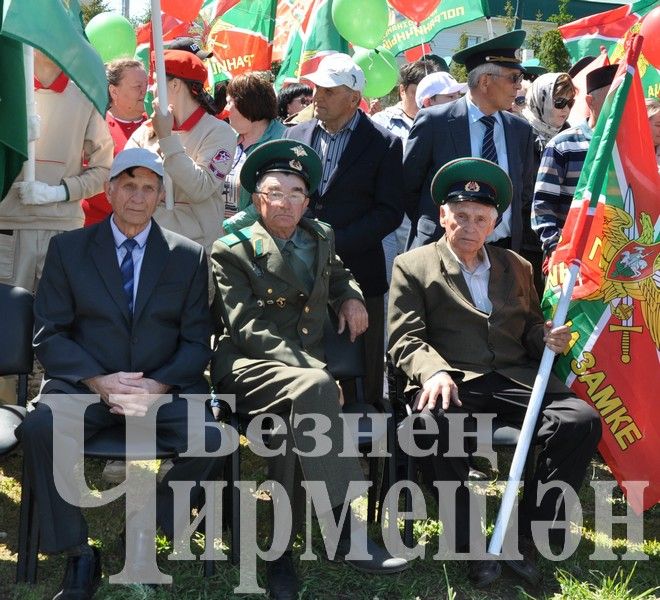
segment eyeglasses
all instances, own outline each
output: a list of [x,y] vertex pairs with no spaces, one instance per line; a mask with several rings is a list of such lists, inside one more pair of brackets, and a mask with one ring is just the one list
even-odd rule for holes
[[558,109],[562,109],[566,107],[567,105],[570,109],[574,106],[575,100],[574,98],[569,99],[562,97],[555,99],[553,103],[555,108]]
[[511,83],[516,85],[521,83],[523,79],[523,73],[514,74],[514,73],[504,75],[496,73],[490,73],[490,75],[507,79]]
[[525,105],[526,101],[526,96],[518,96],[514,99],[514,103],[518,106],[521,107]]
[[269,203],[283,203],[286,199],[292,204],[302,204],[308,196],[300,192],[293,192],[286,194],[280,191],[270,191],[266,192],[258,191],[257,193],[261,195],[266,196]]

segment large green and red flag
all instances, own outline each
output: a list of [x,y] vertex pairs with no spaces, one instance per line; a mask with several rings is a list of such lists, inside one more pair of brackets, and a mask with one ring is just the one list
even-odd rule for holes
[[348,42],[338,33],[331,16],[332,0],[315,0],[310,3],[298,3],[302,11],[294,9],[294,13],[299,19],[299,25],[291,27],[286,51],[275,84],[278,89],[287,78],[296,78],[315,71],[321,59],[328,54],[335,52],[348,52]]
[[9,37],[40,50],[49,57],[73,80],[101,114],[105,115],[107,104],[107,83],[104,64],[98,53],[90,44],[84,32],[81,12],[78,0],[50,0],[46,2],[39,0],[4,0],[3,5],[2,35]]
[[232,76],[251,71],[267,71],[271,69],[272,47],[275,24],[276,0],[241,0],[217,19],[212,25],[207,44],[213,50],[215,66],[213,71],[224,71]]
[[396,55],[406,50],[430,41],[442,30],[464,24],[480,18],[489,16],[488,4],[486,0],[442,0],[433,12],[418,25],[412,20],[405,17],[388,5],[390,13],[389,25],[383,39],[382,45]]
[[582,259],[581,278],[567,317],[573,333],[569,349],[557,358],[554,371],[578,396],[592,403],[602,416],[603,434],[599,449],[623,490],[627,481],[649,482],[645,490],[628,490],[627,497],[631,506],[640,513],[660,500],[660,462],[656,460],[660,429],[660,415],[655,407],[660,344],[660,207],[656,199],[660,183],[641,82],[636,67],[641,44],[640,36],[633,36],[600,113],[562,235],[554,256],[543,302],[544,313],[551,319],[559,297],[559,288],[569,260]]
[[[27,158],[27,116],[22,44],[0,34],[0,107],[0,171],[0,200],[4,198]],[[0,14],[3,0],[0,0]]]
[[[639,31],[640,21],[643,17],[660,4],[660,0],[640,0],[608,11],[586,17],[558,27],[567,51],[574,63],[585,55],[599,56],[601,46],[607,50],[611,62],[618,62],[623,56],[626,39]],[[638,68],[646,96],[660,96],[660,71],[648,62],[642,53],[638,61]]]

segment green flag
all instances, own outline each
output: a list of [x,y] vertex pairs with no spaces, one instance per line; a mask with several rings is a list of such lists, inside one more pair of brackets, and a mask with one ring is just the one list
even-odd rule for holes
[[22,168],[23,163],[27,157],[27,124],[24,71],[23,66],[23,51],[20,43],[0,35],[0,104],[1,108],[0,113],[0,199],[5,197],[9,188]]
[[105,68],[101,58],[85,36],[78,0],[3,0],[2,35],[11,38],[40,50],[54,61],[78,86],[94,105],[101,115],[105,115],[108,100]]

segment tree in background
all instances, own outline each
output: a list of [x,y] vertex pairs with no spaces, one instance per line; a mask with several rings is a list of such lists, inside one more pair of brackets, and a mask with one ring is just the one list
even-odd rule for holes
[[81,9],[83,21],[83,25],[86,26],[91,19],[97,15],[104,12],[108,12],[111,10],[106,0],[90,0],[85,3],[81,3]]
[[503,21],[507,32],[512,31],[515,27],[515,22],[516,20],[514,8],[511,0],[506,0],[504,7],[504,13],[501,17]]
[[526,38],[526,45],[528,49],[532,50],[535,58],[539,57],[540,50],[543,34],[543,30],[539,23],[542,19],[543,15],[541,11],[537,11],[535,18],[537,23],[532,26],[530,31]]
[[[541,37],[537,56],[541,64],[551,72],[565,72],[570,68],[571,62],[558,29],[554,29],[544,33]],[[558,12],[549,16],[548,21],[555,23],[558,26],[571,22],[575,19],[568,11],[568,0],[559,0]]]
[[[464,65],[461,65],[453,61],[451,62],[450,69],[450,74],[459,82],[467,82],[467,70]],[[454,54],[461,50],[467,48],[468,44],[468,35],[466,31],[463,31],[460,36],[459,39],[458,47],[454,49]]]

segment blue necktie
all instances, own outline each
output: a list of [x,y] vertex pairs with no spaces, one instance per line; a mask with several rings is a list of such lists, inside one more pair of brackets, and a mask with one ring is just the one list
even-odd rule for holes
[[497,150],[496,149],[494,139],[494,131],[495,117],[491,115],[489,116],[483,116],[479,119],[486,127],[481,150],[481,157],[494,163],[498,164]]
[[127,298],[129,313],[133,313],[134,281],[134,264],[132,252],[137,245],[136,239],[127,239],[120,245],[126,249],[126,253],[120,266],[123,284],[123,288]]

